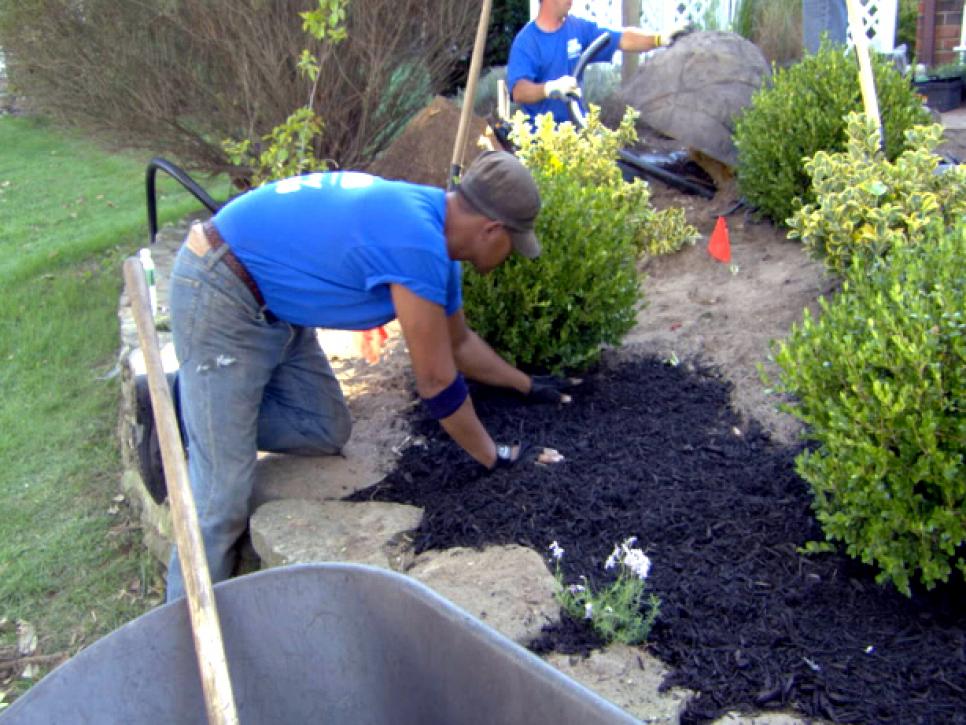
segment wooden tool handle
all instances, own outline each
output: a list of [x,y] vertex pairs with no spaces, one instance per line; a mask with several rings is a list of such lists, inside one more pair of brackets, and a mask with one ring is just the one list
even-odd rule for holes
[[213,725],[235,725],[238,720],[212,585],[192,494],[178,425],[160,354],[154,320],[150,310],[149,294],[142,265],[138,259],[131,257],[124,262],[124,276],[147,372],[150,396],[161,449],[163,467],[170,501],[174,534],[182,569],[193,636],[209,722]]
[[475,39],[457,134],[449,174],[447,187],[450,191],[455,187],[461,174],[463,159],[465,155],[466,138],[475,98],[476,87],[480,72],[488,27],[491,4],[491,0],[484,0]]

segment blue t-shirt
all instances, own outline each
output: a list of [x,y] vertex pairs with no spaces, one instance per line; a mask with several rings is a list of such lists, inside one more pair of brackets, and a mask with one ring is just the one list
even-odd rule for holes
[[[507,71],[507,83],[511,93],[518,80],[524,79],[536,83],[542,83],[567,75],[573,75],[580,55],[595,39],[605,32],[611,35],[610,41],[596,54],[594,62],[610,62],[619,47],[621,31],[600,28],[597,24],[589,20],[568,15],[560,29],[549,33],[539,28],[532,20],[516,35],[510,50]],[[535,104],[520,104],[532,120],[539,114],[551,112],[557,123],[571,120],[567,100],[545,99]],[[582,110],[586,111],[581,102]]]
[[213,216],[213,223],[256,282],[269,308],[279,318],[298,325],[353,330],[372,329],[395,318],[389,285],[395,282],[445,309],[447,316],[456,313],[462,305],[460,264],[448,257],[444,233],[445,193],[442,189],[383,179],[358,172],[334,172],[305,175],[271,183],[237,197]]

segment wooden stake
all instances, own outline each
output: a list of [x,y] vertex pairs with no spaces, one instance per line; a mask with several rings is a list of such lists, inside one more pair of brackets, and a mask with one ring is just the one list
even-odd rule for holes
[[124,262],[124,274],[127,292],[130,299],[147,372],[150,395],[161,448],[162,460],[170,500],[174,535],[181,563],[194,642],[209,723],[213,725],[237,725],[238,720],[215,600],[193,497],[191,492],[183,448],[170,392],[164,372],[143,267],[137,258],[131,257]]
[[455,142],[447,187],[450,191],[455,187],[462,172],[462,165],[465,154],[466,138],[475,98],[476,87],[480,72],[488,27],[491,4],[491,0],[484,0],[482,7],[470,65],[457,134]]

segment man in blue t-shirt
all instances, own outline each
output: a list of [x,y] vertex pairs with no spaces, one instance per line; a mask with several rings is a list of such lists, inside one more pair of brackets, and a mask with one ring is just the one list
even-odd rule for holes
[[666,35],[646,33],[639,28],[629,27],[620,30],[602,29],[592,21],[569,15],[573,0],[540,0],[540,7],[536,18],[521,29],[511,46],[507,70],[507,83],[513,101],[521,105],[524,111],[534,120],[538,114],[551,113],[557,123],[570,120],[567,97],[578,97],[580,93],[578,83],[573,74],[580,55],[595,39],[606,31],[611,38],[596,56],[594,62],[611,62],[615,51],[642,52],[668,45],[687,31],[682,28]]
[[[495,443],[474,412],[463,376],[491,385],[512,389],[534,402],[569,403],[562,381],[534,379],[507,363],[467,326],[462,309],[460,262],[468,262],[483,274],[497,267],[513,251],[533,259],[541,250],[532,228],[540,207],[539,192],[528,170],[510,153],[493,152],[482,155],[468,168],[459,187],[452,192],[350,172],[318,173],[282,180],[244,194],[227,204],[206,224],[193,226],[176,258],[171,277],[171,326],[179,364],[178,393],[187,442],[189,475],[213,582],[230,577],[235,559],[234,547],[247,526],[257,450],[313,455],[338,454],[350,435],[351,420],[339,385],[318,342],[314,327],[365,330],[398,318],[408,347],[418,390],[428,412],[468,454],[489,469],[511,466],[522,457],[521,447]],[[177,550],[170,561],[167,596],[169,602],[184,595]],[[557,451],[537,448],[528,460],[552,464],[562,459]]]

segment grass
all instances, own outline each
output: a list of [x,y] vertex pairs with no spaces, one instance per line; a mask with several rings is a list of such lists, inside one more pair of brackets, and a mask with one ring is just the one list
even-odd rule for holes
[[[118,496],[121,467],[116,430],[120,380],[106,375],[116,363],[119,341],[117,311],[122,282],[121,261],[148,241],[143,182],[148,154],[112,153],[87,140],[30,118],[0,116],[0,392],[0,451],[0,650],[15,638],[13,622],[28,622],[38,632],[38,654],[72,653],[157,604],[161,589],[160,566],[146,553],[131,515]],[[173,181],[159,177],[161,221],[172,221],[201,206]],[[8,689],[7,701],[30,685],[18,669],[0,663],[0,693]]]

